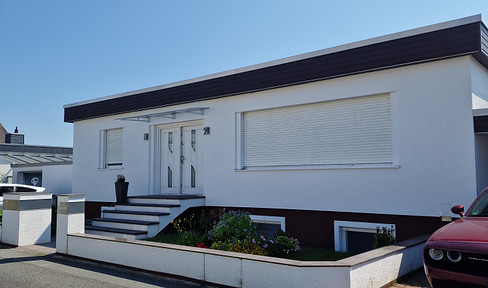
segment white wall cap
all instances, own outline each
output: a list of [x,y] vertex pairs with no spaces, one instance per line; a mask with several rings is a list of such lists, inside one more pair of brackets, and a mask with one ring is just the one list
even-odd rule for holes
[[4,193],[3,196],[3,200],[35,200],[52,199],[52,193],[39,193],[19,192],[12,192],[10,193]]
[[84,201],[85,199],[86,194],[58,194],[57,196],[58,202],[71,202]]
[[488,116],[488,108],[483,108],[481,109],[473,109],[473,116]]

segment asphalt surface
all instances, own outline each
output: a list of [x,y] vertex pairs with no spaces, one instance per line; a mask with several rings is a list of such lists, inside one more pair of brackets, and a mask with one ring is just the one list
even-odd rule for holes
[[161,275],[144,272],[67,257],[56,254],[54,248],[47,246],[40,246],[12,247],[0,244],[0,287],[5,288],[11,288],[27,287],[25,288],[60,287],[66,288],[75,287],[106,287],[110,288],[131,287],[139,287],[144,288],[154,287],[177,288],[209,288],[213,287],[200,284],[167,277]]

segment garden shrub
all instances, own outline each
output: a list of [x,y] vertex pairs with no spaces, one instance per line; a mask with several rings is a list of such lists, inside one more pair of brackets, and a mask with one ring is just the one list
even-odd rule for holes
[[220,241],[217,241],[212,244],[210,248],[213,249],[217,250],[228,251],[229,249],[229,243]]
[[[184,214],[172,221],[173,227],[177,234],[176,244],[205,248],[210,247],[211,249],[266,256],[274,256],[279,257],[291,254],[300,250],[299,242],[288,234],[280,230],[274,237],[269,237],[261,235],[257,237],[257,227],[252,221],[249,213],[241,211],[226,211],[224,209],[216,213],[211,211],[207,214],[203,209],[199,214],[198,220],[193,210]],[[207,231],[210,224],[210,219],[214,220],[212,229],[208,232]]]
[[275,237],[274,243],[275,249],[274,249],[277,256],[283,255],[287,255],[291,253],[299,251],[300,249],[299,243],[297,239],[288,236],[282,235],[280,235]]
[[177,232],[178,236],[177,244],[182,245],[191,246],[195,246],[200,243],[205,242],[206,236],[196,232],[197,223],[194,213],[188,217],[179,217],[172,221],[173,226]]
[[250,217],[248,213],[240,211],[230,211],[228,212],[224,212],[220,218],[220,221],[217,222],[209,233],[210,240],[214,242],[219,242],[217,241],[232,243],[239,241],[243,241],[248,239],[255,235],[256,231],[256,228]]
[[381,227],[383,228],[377,227],[375,236],[374,247],[375,249],[378,248],[391,245],[396,243],[396,239],[394,235],[394,226],[391,226],[391,228]]
[[177,244],[181,245],[192,246],[196,246],[201,243],[202,243],[206,242],[205,241],[206,236],[193,231],[186,231],[178,235],[178,239]]
[[251,242],[247,241],[242,241],[238,240],[238,241],[234,243],[230,243],[228,251],[233,252],[249,254],[255,255],[268,256],[268,251],[267,249],[260,246],[256,243]]

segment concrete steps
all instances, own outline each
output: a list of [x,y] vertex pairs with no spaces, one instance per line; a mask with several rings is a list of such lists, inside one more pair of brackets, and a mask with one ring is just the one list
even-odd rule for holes
[[91,225],[85,227],[85,233],[90,234],[109,236],[117,238],[134,239],[141,239],[154,237],[174,219],[187,209],[191,207],[205,206],[205,197],[202,195],[194,195],[181,194],[177,195],[162,195],[138,196],[128,197],[128,203],[120,204],[109,207],[102,207],[102,217],[93,219]]

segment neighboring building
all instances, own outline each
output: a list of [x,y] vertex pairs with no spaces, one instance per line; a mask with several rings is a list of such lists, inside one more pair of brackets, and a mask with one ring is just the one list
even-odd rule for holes
[[5,139],[5,143],[0,144],[0,173],[5,177],[0,176],[0,182],[6,182],[36,186],[46,187],[46,191],[55,194],[62,194],[71,193],[72,167],[72,162],[73,148],[44,146],[28,145],[24,145],[24,134],[19,134],[17,128],[15,133],[6,133]]
[[239,208],[278,222],[305,245],[334,247],[338,250],[354,250],[365,238],[370,239],[377,226],[394,225],[399,240],[431,232],[442,224],[439,215],[448,216],[450,206],[456,204],[468,205],[488,182],[488,118],[488,90],[488,32],[479,15],[461,19],[203,77],[166,85],[65,105],[65,121],[74,124],[74,156],[72,193],[86,193],[87,209],[115,201],[113,182],[117,174],[123,174],[130,183],[129,195],[188,194],[204,194],[207,206]]
[[7,133],[7,131],[0,122],[0,144],[3,143],[5,143],[5,137]]

